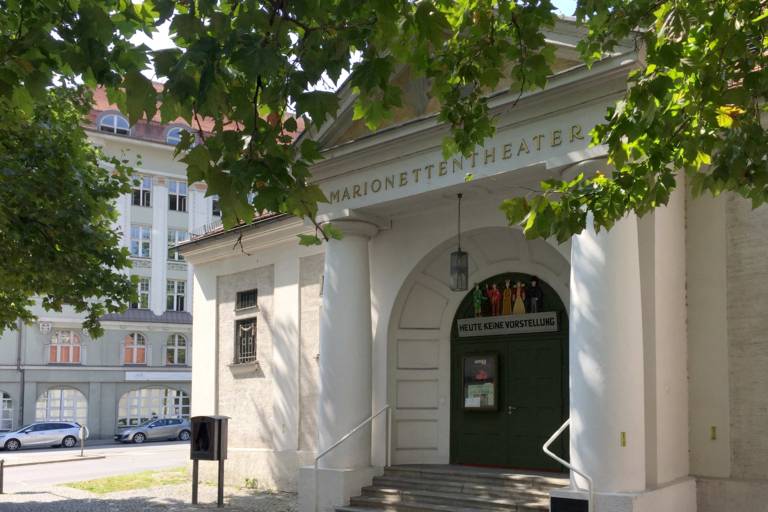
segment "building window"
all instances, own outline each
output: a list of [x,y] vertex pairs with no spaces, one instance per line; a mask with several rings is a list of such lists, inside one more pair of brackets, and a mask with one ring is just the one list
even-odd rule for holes
[[56,330],[53,335],[48,350],[48,364],[81,364],[81,355],[80,336],[78,332],[73,330]]
[[135,257],[147,258],[151,258],[151,229],[149,226],[141,225],[137,225],[133,224],[131,227],[130,254]]
[[187,355],[188,347],[186,339],[182,334],[173,334],[168,338],[165,350],[166,356],[166,365],[187,365]]
[[175,245],[188,239],[188,235],[186,231],[173,229],[169,229],[168,232],[168,259],[175,261],[183,261],[184,259],[182,254],[176,249],[175,250]]
[[13,424],[13,403],[9,394],[4,392],[0,392],[0,431],[8,431],[12,430]]
[[143,388],[123,394],[118,403],[118,426],[121,427],[137,425],[156,418],[169,418],[189,417],[190,411],[190,399],[187,393],[182,391],[168,388]]
[[252,289],[244,291],[237,292],[236,297],[236,305],[235,309],[238,310],[251,308],[257,306],[257,289]]
[[139,277],[137,281],[137,302],[131,302],[130,307],[133,309],[149,309],[150,285],[150,278],[144,277]]
[[186,212],[187,210],[187,183],[182,181],[169,180],[169,209],[173,211]]
[[235,327],[235,364],[241,364],[253,362],[257,361],[256,340],[256,318],[237,320]]
[[186,282],[183,280],[167,280],[167,304],[166,309],[169,311],[184,311],[185,286]]
[[99,122],[99,130],[104,132],[122,135],[129,135],[130,131],[130,126],[128,120],[120,114],[109,114],[102,117]]
[[73,389],[60,389],[51,389],[41,394],[36,403],[36,410],[35,421],[64,421],[77,422],[81,424],[85,424],[87,420],[87,410],[88,406],[86,398],[80,391]]
[[214,195],[213,197],[212,195],[212,216],[219,217],[221,217],[220,199],[218,195]]
[[147,348],[146,339],[143,334],[136,332],[128,334],[124,339],[123,348],[123,364],[130,365],[143,365],[147,364]]
[[186,132],[191,133],[187,129],[180,127],[172,127],[167,131],[166,136],[166,143],[170,145],[176,145],[180,143],[182,138],[182,132]]
[[132,190],[132,204],[136,206],[151,207],[152,178],[147,176],[137,177]]

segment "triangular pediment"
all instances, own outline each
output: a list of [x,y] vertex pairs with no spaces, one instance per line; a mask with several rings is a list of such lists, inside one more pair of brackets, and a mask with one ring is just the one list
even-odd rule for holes
[[[391,117],[379,126],[376,132],[403,125],[416,120],[431,117],[439,111],[439,103],[430,94],[430,85],[427,79],[416,76],[408,67],[403,67],[396,72],[393,81],[402,89],[402,106],[393,111]],[[304,134],[317,140],[324,150],[355,141],[375,134],[366,126],[364,120],[353,120],[354,96],[347,83],[339,92],[341,109],[338,116],[324,125],[314,134]],[[556,57],[552,67],[555,75],[582,65],[575,47],[580,37],[579,30],[572,21],[564,20],[559,22],[553,30],[546,33],[547,41],[556,46]],[[516,95],[510,89],[511,80],[505,79],[500,82],[494,91],[488,91],[489,96],[509,92],[511,102]]]

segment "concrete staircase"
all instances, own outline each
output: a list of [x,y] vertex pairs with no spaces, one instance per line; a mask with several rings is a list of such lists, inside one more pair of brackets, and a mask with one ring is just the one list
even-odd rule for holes
[[351,498],[349,506],[336,508],[337,512],[391,511],[402,512],[432,511],[447,512],[496,511],[536,512],[549,510],[549,490],[569,485],[568,477],[560,474],[536,473],[516,473],[505,470],[455,466],[403,465],[386,468],[383,476],[374,478],[372,485],[362,489],[362,495]]

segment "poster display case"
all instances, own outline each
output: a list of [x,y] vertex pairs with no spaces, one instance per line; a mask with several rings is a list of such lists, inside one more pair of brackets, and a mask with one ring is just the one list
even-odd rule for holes
[[498,355],[493,353],[480,354],[463,357],[463,391],[464,395],[463,406],[465,410],[480,411],[496,411],[498,407]]

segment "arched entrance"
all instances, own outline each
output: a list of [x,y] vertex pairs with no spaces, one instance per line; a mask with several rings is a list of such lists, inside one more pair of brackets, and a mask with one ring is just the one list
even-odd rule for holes
[[[454,388],[451,378],[451,339],[457,313],[469,294],[450,290],[449,271],[450,254],[456,247],[455,238],[440,243],[426,253],[414,258],[413,268],[399,286],[392,308],[387,334],[388,370],[386,402],[393,405],[392,440],[392,464],[447,464],[454,460],[451,454],[451,404]],[[462,233],[462,245],[470,256],[470,285],[513,271],[530,276],[539,276],[547,286],[545,294],[551,299],[556,298],[568,309],[569,299],[570,265],[567,257],[569,250],[540,239],[526,240],[520,230],[507,227],[481,227]],[[384,444],[384,428],[377,432],[381,448]],[[567,336],[567,327],[563,325],[562,334]],[[560,424],[545,434],[550,435]]]
[[[561,467],[542,452],[542,445],[568,416],[568,320],[565,306],[553,288],[535,276],[521,273],[502,273],[477,283],[462,301],[456,313],[451,331],[451,463],[559,471]],[[561,455],[567,445],[561,438],[555,448]]]

